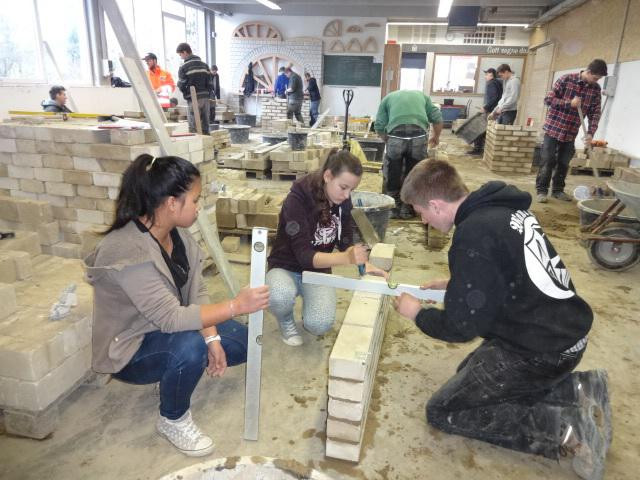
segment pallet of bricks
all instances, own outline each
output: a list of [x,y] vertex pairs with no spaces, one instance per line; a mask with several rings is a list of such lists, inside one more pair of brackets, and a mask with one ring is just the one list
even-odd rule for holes
[[[61,233],[53,214],[53,208],[48,202],[0,195],[0,230],[12,232],[14,236],[0,240],[0,369],[0,409],[6,431],[12,434],[41,439],[52,433],[58,425],[58,407],[64,398],[91,376],[91,352],[92,294],[90,286],[83,282],[84,271],[80,260],[63,258],[43,254],[43,250],[66,256],[68,252],[63,248],[59,250]],[[70,282],[76,285],[77,304],[64,318],[49,320],[50,309]]]
[[268,195],[260,192],[256,189],[246,188],[241,188],[235,190],[220,193],[217,198],[215,212],[218,229],[222,232],[229,231],[250,234],[253,227],[263,227],[274,233],[277,228],[280,210],[284,199],[284,195]]
[[217,160],[219,167],[233,169],[244,170],[247,178],[263,179],[267,177],[271,166],[270,154],[275,147],[268,143],[262,143],[247,148],[237,147],[226,148],[218,152]]
[[492,172],[503,173],[531,173],[534,151],[537,141],[537,128],[517,125],[501,125],[490,121],[487,128],[483,161]]
[[304,150],[296,151],[292,150],[288,145],[284,145],[272,150],[270,156],[271,160],[272,178],[275,180],[295,180],[321,167],[324,163],[331,149],[329,146],[311,145]]
[[[18,121],[0,124],[0,195],[30,200],[51,206],[51,214],[33,231],[43,236],[42,229],[50,229],[46,242],[41,246],[44,252],[70,258],[81,258],[92,250],[98,237],[95,233],[104,231],[112,223],[123,172],[142,153],[160,157],[160,148],[153,140],[152,130],[97,129],[95,125],[81,124],[23,124]],[[204,184],[212,180],[216,170],[212,137],[206,136],[173,137],[175,154],[189,160],[200,169]],[[210,189],[203,187],[203,200],[205,204],[209,201]],[[53,232],[57,226],[59,234]]]
[[[329,363],[326,456],[355,462],[359,461],[368,412],[370,405],[376,372],[387,319],[390,297],[378,294],[355,291],[330,355]],[[370,255],[370,260],[374,265],[387,271],[391,269],[395,246],[381,243],[374,246]],[[362,278],[367,280],[385,282],[382,278],[368,275]]]
[[577,152],[570,162],[571,174],[592,173],[595,167],[600,174],[613,174],[616,167],[624,168],[629,166],[630,162],[630,157],[614,149],[606,147],[594,147],[586,151],[589,153],[581,152]]

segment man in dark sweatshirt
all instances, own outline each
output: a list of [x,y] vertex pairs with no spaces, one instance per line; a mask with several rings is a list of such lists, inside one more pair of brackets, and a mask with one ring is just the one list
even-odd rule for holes
[[292,119],[294,115],[297,121],[304,124],[304,121],[301,112],[304,94],[303,89],[303,83],[300,75],[294,72],[290,66],[285,69],[285,73],[289,80],[288,87],[286,91],[287,95],[287,118]]
[[[180,67],[178,73],[179,79],[177,85],[188,104],[188,115],[189,131],[195,134],[196,130],[195,118],[194,113],[199,112],[202,130],[202,134],[209,135],[209,99],[212,88],[212,77],[207,64],[202,61],[200,57],[193,54],[190,45],[186,43],[180,43],[177,47],[176,52],[184,62]],[[191,98],[191,86],[195,87],[197,99]]]
[[310,102],[310,126],[314,125],[318,117],[318,113],[321,97],[318,85],[316,80],[309,72],[305,72],[305,78],[307,82],[307,90],[309,94]]
[[412,205],[423,221],[444,232],[456,227],[448,254],[450,279],[433,281],[422,287],[445,289],[444,308],[424,307],[414,297],[404,294],[396,301],[397,312],[413,321],[426,335],[448,342],[467,342],[479,337],[485,340],[458,367],[455,375],[431,397],[426,407],[427,423],[443,431],[489,442],[503,447],[556,459],[560,456],[570,457],[574,471],[584,479],[602,479],[606,452],[611,440],[611,416],[605,371],[572,372],[582,358],[593,319],[591,308],[576,292],[568,271],[534,215],[530,211],[531,195],[503,182],[493,181],[470,193],[453,166],[443,161],[430,160],[419,163],[405,180],[401,194],[403,201]]
[[45,112],[64,113],[72,113],[70,109],[66,106],[67,98],[66,90],[64,86],[55,85],[57,86],[52,86],[49,92],[50,99],[42,101],[41,104],[42,107]]
[[[497,79],[497,73],[494,68],[490,68],[484,71],[486,83],[485,88],[483,111],[486,116],[494,110],[498,103],[502,95],[503,90],[501,81]],[[484,133],[475,140],[473,149],[467,152],[468,154],[477,155],[483,155],[486,133]]]

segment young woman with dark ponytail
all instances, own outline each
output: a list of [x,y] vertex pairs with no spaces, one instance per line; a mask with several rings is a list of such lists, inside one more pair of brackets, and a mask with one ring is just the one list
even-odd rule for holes
[[351,193],[360,182],[363,171],[359,159],[347,151],[333,150],[322,168],[294,182],[282,206],[276,237],[268,262],[269,271],[266,276],[266,282],[270,289],[270,310],[278,320],[283,341],[290,346],[303,345],[303,340],[296,326],[293,313],[296,298],[299,294],[303,299],[303,325],[306,330],[315,335],[321,335],[331,328],[335,320],[336,300],[335,288],[302,284],[301,277],[304,270],[327,272],[334,266],[352,264],[357,265],[366,263],[368,259],[367,248],[360,244],[353,245],[351,221]]
[[156,158],[145,154],[139,156],[124,173],[114,221],[95,250],[86,260],[88,281],[94,286],[93,349],[93,367],[97,372],[108,373],[123,381],[136,384],[160,383],[160,415],[156,423],[158,431],[183,453],[190,456],[206,455],[213,450],[213,440],[201,432],[192,419],[189,408],[191,395],[205,369],[212,376],[222,376],[227,367],[246,362],[247,328],[231,318],[236,315],[247,314],[266,308],[269,300],[268,287],[245,288],[232,300],[211,305],[201,274],[203,254],[187,229],[195,222],[199,210],[198,202],[202,186],[197,168],[182,158],[170,156]]

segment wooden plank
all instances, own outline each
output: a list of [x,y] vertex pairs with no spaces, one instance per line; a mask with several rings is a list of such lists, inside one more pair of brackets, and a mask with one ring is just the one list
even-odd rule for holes
[[192,113],[194,117],[195,121],[196,133],[202,135],[203,133],[202,128],[202,124],[196,91],[195,86],[190,86],[191,102]]
[[[243,439],[257,441],[259,432],[260,397],[263,321],[264,312],[260,310],[249,315],[247,363],[246,371],[244,433]],[[265,285],[267,246],[267,230],[260,228],[253,228],[252,233],[251,264],[250,287],[254,288]]]
[[218,270],[221,274],[225,285],[231,297],[235,297],[238,293],[240,289],[236,280],[231,273],[231,268],[221,245],[217,229],[212,226],[206,214],[203,212],[197,217],[197,222],[204,241],[208,251],[216,264]]

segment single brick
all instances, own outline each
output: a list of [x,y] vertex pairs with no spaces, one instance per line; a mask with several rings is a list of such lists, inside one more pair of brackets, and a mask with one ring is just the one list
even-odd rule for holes
[[79,170],[93,172],[98,172],[102,171],[100,164],[96,158],[73,156],[73,167],[75,170]]
[[12,163],[17,166],[32,167],[42,167],[43,165],[42,155],[34,153],[12,153]]
[[52,254],[56,256],[67,258],[80,258],[80,245],[64,242],[59,242],[59,243],[52,245]]
[[17,308],[16,297],[15,290],[13,286],[5,283],[0,283],[0,304],[2,307],[0,310],[0,319],[5,318],[14,313]]
[[42,158],[43,162],[43,166],[48,168],[63,169],[70,169],[74,168],[73,158],[69,155],[49,154],[45,154]]
[[34,171],[36,179],[43,181],[59,182],[63,182],[63,170],[59,169],[47,168],[35,168]]
[[109,173],[93,173],[93,181],[96,186],[109,187],[120,187],[122,178],[122,175]]
[[41,245],[46,245],[50,246],[55,244],[59,242],[60,238],[60,232],[59,225],[58,221],[51,221],[53,222],[43,223],[37,226],[37,231]]
[[52,195],[57,195],[69,197],[74,197],[76,194],[76,186],[67,183],[57,182],[45,182],[46,192]]
[[101,199],[107,198],[107,188],[99,186],[89,186],[77,185],[77,192],[79,196],[83,197]]
[[93,181],[91,173],[83,171],[71,170],[63,170],[63,178],[64,182],[77,185],[92,185]]
[[36,194],[45,192],[44,182],[37,180],[33,180],[24,179],[20,180],[20,189],[25,192],[36,193]]

